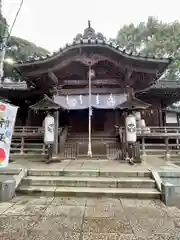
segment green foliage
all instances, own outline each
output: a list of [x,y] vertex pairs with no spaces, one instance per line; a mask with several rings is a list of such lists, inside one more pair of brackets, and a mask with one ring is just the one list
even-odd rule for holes
[[[30,59],[30,58],[34,59],[40,57],[45,56],[50,53],[47,50],[40,47],[38,47],[34,44],[26,40],[16,37],[12,36],[9,40],[8,45],[7,43],[8,47],[6,54],[6,58],[9,58],[16,62],[22,61],[26,61]],[[22,77],[17,74],[17,72],[11,68],[11,66],[7,64],[5,64],[4,69],[4,77],[9,77],[13,80],[17,81],[21,81],[22,79]]]
[[[5,18],[3,16],[1,12],[0,13],[0,37],[3,36],[4,36],[5,30],[6,26],[7,28],[7,23]],[[0,8],[1,6],[1,1],[0,3]]]
[[[26,40],[16,37],[12,36],[9,41],[8,43],[8,47],[12,47],[12,50],[7,51],[7,55],[8,55],[14,59],[16,61],[26,61],[31,57],[35,58],[36,57],[46,56],[46,55],[50,53],[47,50],[40,47],[38,47],[34,44]],[[16,50],[14,51],[13,52],[14,46]]]
[[[11,36],[7,44],[6,58],[9,58],[16,62],[22,61],[26,61],[32,58],[32,59],[40,57],[45,56],[50,53],[46,49],[39,47],[38,47],[34,44],[26,40],[13,36]],[[22,80],[21,76],[18,75],[17,72],[13,71],[11,67],[7,64],[5,64],[4,67],[4,77],[6,77],[10,78],[15,81],[17,81]],[[2,38],[4,37],[5,33],[5,29],[9,27],[8,26],[5,17],[4,19],[1,13],[0,14],[0,42],[2,42]]]
[[132,23],[128,25],[124,25],[119,31],[117,35],[117,39],[116,39],[118,43],[121,47],[125,47],[126,49],[131,51],[136,54],[140,53],[141,54],[147,56],[163,57],[167,57],[171,56],[174,60],[170,67],[166,77],[170,80],[175,80],[179,78],[180,74],[180,22],[176,21],[172,23],[166,23],[159,21],[153,17],[149,17],[147,22],[142,22],[136,26]]

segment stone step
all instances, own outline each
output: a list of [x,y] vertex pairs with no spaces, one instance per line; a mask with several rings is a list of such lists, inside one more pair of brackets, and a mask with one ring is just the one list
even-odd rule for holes
[[[107,155],[105,154],[100,154],[102,155],[96,154],[92,154],[92,157],[90,158],[89,159],[94,160],[99,160],[99,159],[103,160],[107,160]],[[86,155],[84,154],[77,154],[77,159],[82,160],[88,160],[88,155],[87,157],[87,153]]]
[[[111,143],[116,143],[118,142],[114,139],[91,139],[92,144],[97,144],[102,143],[106,145],[106,144]],[[88,139],[68,139],[66,142],[66,143],[71,144],[75,143],[78,144],[87,144],[88,146]]]
[[117,171],[111,170],[112,169],[102,170],[92,170],[80,169],[74,170],[76,169],[71,170],[45,169],[29,169],[27,173],[28,176],[60,176],[79,177],[117,177],[115,178],[127,177],[131,178],[132,177],[138,177],[142,178],[147,177],[151,178],[152,177],[152,173],[149,171],[139,170],[125,171],[121,171],[117,169]]
[[[96,134],[92,133],[91,136],[92,137],[98,137],[96,138],[100,137],[98,138],[105,137],[110,138],[114,138],[117,136],[114,134]],[[89,134],[69,134],[68,137],[71,137],[69,138],[74,137],[80,138],[81,137],[88,138],[89,136]]]
[[81,187],[102,188],[151,188],[155,188],[155,180],[148,178],[123,178],[93,177],[57,177],[59,176],[53,177],[43,176],[39,177],[35,176],[28,176],[23,179],[22,185],[43,186],[52,186],[73,187]]
[[[118,140],[114,137],[108,138],[110,137],[91,137],[91,140],[98,141],[102,141],[106,140],[109,141],[107,140],[112,141],[113,140],[114,141]],[[81,137],[70,137],[69,136],[68,141],[79,141],[83,140],[81,141],[85,140],[83,141],[88,141],[89,138],[87,137],[88,138],[84,137],[85,138]]]
[[30,160],[28,159],[36,160],[41,161],[39,160],[44,160],[47,156],[47,154],[38,154],[34,153],[28,154],[19,154],[14,153],[10,154],[10,159],[14,160],[19,159],[26,159]]
[[5,176],[10,175],[17,175],[21,172],[22,168],[11,168],[8,167],[4,168],[0,168],[0,175],[7,175]]
[[160,198],[160,193],[159,191],[155,189],[137,188],[97,188],[77,187],[59,187],[39,186],[27,186],[21,185],[17,190],[17,192],[25,194],[33,195],[54,196],[66,196],[87,197],[97,197],[102,196],[118,198],[129,198],[148,199],[155,199]]

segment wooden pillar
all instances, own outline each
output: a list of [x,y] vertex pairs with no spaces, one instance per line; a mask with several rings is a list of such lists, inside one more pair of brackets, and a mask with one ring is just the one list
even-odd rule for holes
[[145,138],[146,137],[142,136],[142,155],[145,156],[146,156],[145,145]]
[[170,158],[169,147],[169,139],[167,135],[165,138],[165,158],[168,159]]
[[25,125],[27,126],[31,126],[31,114],[32,116],[31,111],[33,110],[29,109],[28,108],[28,112],[26,120],[26,124]]
[[56,157],[57,157],[58,153],[58,144],[59,146],[58,142],[59,134],[58,128],[59,130],[59,110],[56,110],[54,113],[54,118],[55,122],[54,129],[54,139],[53,152],[53,156]]
[[[20,154],[24,154],[24,137],[22,135],[21,140],[21,147]],[[23,134],[23,133],[22,132],[22,134]]]
[[159,124],[162,128],[163,124],[163,120],[162,109],[160,109],[159,112]]
[[114,125],[119,126],[119,112],[116,108],[114,111]]
[[128,114],[125,110],[124,112],[124,129],[125,135],[124,136],[125,144],[124,142],[125,156],[125,160],[129,157],[128,153],[127,149],[128,150],[127,134],[126,131],[126,118],[128,115]]

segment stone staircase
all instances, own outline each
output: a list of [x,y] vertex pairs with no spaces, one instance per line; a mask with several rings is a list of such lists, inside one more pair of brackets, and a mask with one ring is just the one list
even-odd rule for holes
[[[113,135],[108,134],[104,133],[96,134],[98,133],[93,133],[91,139],[92,149],[93,159],[120,159],[120,158],[119,154],[118,156],[119,148],[116,137]],[[66,159],[87,159],[88,145],[88,134],[79,134],[71,133],[68,137],[64,147],[64,156],[62,156]]]
[[17,190],[19,193],[26,194],[52,196],[64,196],[95,197],[104,196],[108,197],[137,198],[143,198],[141,199],[152,198],[150,199],[160,198],[160,192],[156,188],[156,182],[152,177],[152,173],[149,171],[125,171],[119,172],[107,170],[87,170],[83,169],[77,170],[67,170],[62,171],[53,169],[51,170],[32,169],[27,171],[27,176],[22,180],[21,184]]

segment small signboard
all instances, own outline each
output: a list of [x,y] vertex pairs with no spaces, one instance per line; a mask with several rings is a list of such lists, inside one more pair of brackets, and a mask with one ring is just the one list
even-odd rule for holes
[[166,124],[177,124],[177,115],[178,114],[174,113],[167,112],[166,115]]

